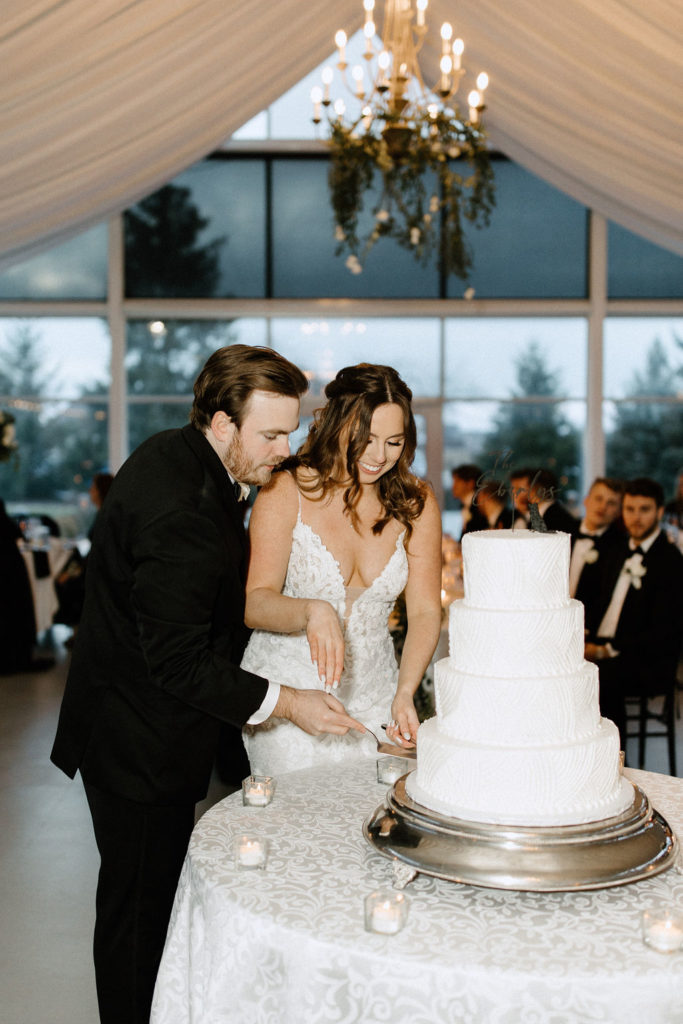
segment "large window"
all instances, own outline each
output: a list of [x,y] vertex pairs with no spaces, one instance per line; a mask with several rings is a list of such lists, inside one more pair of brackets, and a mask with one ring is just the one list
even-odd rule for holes
[[[92,472],[118,467],[129,452],[153,432],[187,423],[194,378],[210,351],[236,342],[273,346],[302,367],[311,381],[295,448],[329,380],[342,366],[368,360],[395,366],[412,389],[421,436],[416,469],[430,479],[447,509],[451,507],[450,469],[460,462],[476,462],[501,474],[519,463],[552,467],[561,479],[565,501],[579,501],[588,476],[596,472],[654,475],[670,492],[683,460],[683,324],[677,290],[682,260],[609,226],[607,251],[590,251],[589,212],[512,163],[497,160],[498,203],[490,228],[475,233],[474,302],[463,298],[462,282],[441,280],[435,267],[420,268],[406,252],[383,242],[374,249],[363,275],[351,275],[335,254],[324,156],[287,152],[224,154],[197,164],[127,212],[119,224],[124,243],[120,266],[103,225],[0,275],[0,406],[16,415],[21,465],[0,464],[0,496],[22,511],[59,508],[70,529],[80,528]],[[601,263],[610,283],[608,296],[590,296],[586,286],[588,261]],[[603,351],[602,378],[593,371]]]

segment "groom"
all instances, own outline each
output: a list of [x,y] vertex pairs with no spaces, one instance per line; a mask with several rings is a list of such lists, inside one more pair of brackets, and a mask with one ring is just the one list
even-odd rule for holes
[[288,436],[298,425],[300,397],[308,385],[300,370],[272,350],[235,344],[212,354],[196,381],[190,425],[152,436],[133,453],[116,477],[98,518],[88,565],[85,602],[59,719],[51,760],[71,777],[81,772],[101,859],[97,891],[94,954],[101,1024],[142,1024],[148,1021],[154,985],[178,878],[193,825],[195,803],[205,797],[221,724],[257,724],[272,715],[287,718],[309,733],[363,731],[334,697],[321,691],[291,689],[238,668],[247,637],[244,625],[244,590],[247,567],[247,545],[238,500],[248,484],[263,485],[289,452]]

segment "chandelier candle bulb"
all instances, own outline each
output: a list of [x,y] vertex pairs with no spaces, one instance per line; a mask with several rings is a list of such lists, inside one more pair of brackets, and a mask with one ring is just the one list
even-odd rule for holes
[[456,38],[453,43],[452,48],[454,67],[457,71],[461,70],[461,62],[464,51],[464,41],[460,38]]
[[417,26],[421,28],[425,27],[425,12],[428,5],[428,0],[417,0],[416,6],[417,8]]
[[346,34],[343,30],[339,30],[335,36],[335,43],[338,47],[339,55],[338,67],[342,69],[346,67],[345,52],[345,47],[347,42],[347,38]]

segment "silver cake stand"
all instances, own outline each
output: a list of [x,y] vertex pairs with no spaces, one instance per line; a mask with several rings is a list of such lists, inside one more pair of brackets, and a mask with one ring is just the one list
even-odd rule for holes
[[672,866],[678,855],[678,842],[668,823],[651,805],[647,795],[635,785],[632,806],[619,815],[586,824],[549,827],[526,827],[488,824],[447,817],[412,800],[406,792],[404,776],[393,785],[384,802],[363,824],[363,834],[379,853],[395,861],[394,884],[400,889],[419,873],[477,886],[510,890],[553,891],[594,889],[625,884],[653,876]]

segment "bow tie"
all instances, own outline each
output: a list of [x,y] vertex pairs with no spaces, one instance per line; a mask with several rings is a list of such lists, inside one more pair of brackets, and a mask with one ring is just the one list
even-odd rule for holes
[[642,548],[642,547],[638,545],[633,549],[629,552],[633,555],[635,554],[639,554],[643,557],[645,553]]
[[588,539],[592,541],[596,539],[598,535],[585,532],[579,531],[575,539]]
[[232,486],[235,498],[239,502],[244,500],[249,496],[250,488],[248,484],[244,484],[237,481],[232,482]]

